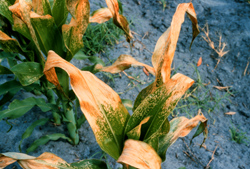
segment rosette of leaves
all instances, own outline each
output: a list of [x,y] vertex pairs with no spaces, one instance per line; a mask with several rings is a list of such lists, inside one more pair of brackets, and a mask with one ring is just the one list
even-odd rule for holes
[[[22,136],[22,140],[30,136],[36,126],[47,124],[48,121],[52,121],[56,125],[66,124],[69,132],[68,136],[62,133],[57,133],[45,136],[37,140],[28,148],[27,152],[33,151],[38,146],[46,143],[50,140],[56,140],[60,138],[68,140],[71,144],[78,144],[79,140],[78,129],[85,120],[85,116],[83,114],[77,119],[77,109],[78,101],[73,91],[69,89],[69,79],[66,73],[60,69],[52,69],[57,75],[60,85],[55,86],[48,81],[44,75],[43,71],[49,50],[53,50],[65,60],[70,61],[79,50],[84,46],[82,38],[89,23],[90,15],[90,6],[88,0],[0,0],[0,18],[1,22],[0,39],[0,60],[7,59],[8,65],[0,65],[0,75],[12,74],[14,79],[5,83],[0,85],[0,107],[10,101],[18,91],[23,90],[30,92],[36,95],[43,95],[48,99],[38,98],[27,98],[23,100],[15,100],[11,102],[6,110],[0,110],[0,120],[5,120],[9,125],[8,120],[17,118],[28,112],[32,107],[37,106],[44,112],[51,111],[53,116],[51,120],[46,118],[35,121],[26,131]],[[70,21],[67,25],[66,21],[69,16]],[[55,76],[52,72],[46,76]],[[116,0],[111,2],[119,4]]]
[[[102,149],[118,162],[123,164],[124,169],[134,168],[147,169],[161,169],[161,162],[165,160],[166,150],[180,137],[185,137],[194,128],[200,123],[198,128],[193,137],[194,138],[203,132],[206,139],[207,133],[207,120],[201,112],[196,116],[191,119],[184,117],[178,117],[169,121],[168,116],[187,89],[192,85],[194,81],[185,75],[178,73],[172,77],[170,77],[171,66],[182,22],[184,21],[185,12],[187,13],[193,24],[193,40],[199,31],[195,12],[192,3],[183,3],[178,6],[170,27],[159,39],[156,45],[152,60],[156,76],[155,82],[142,90],[137,97],[133,109],[132,117],[127,111],[117,93],[91,73],[86,71],[82,71],[71,64],[52,51],[49,52],[45,66],[44,72],[48,80],[58,87],[59,83],[56,73],[52,70],[56,67],[63,69],[70,76],[72,88],[79,100],[82,112],[84,113],[95,135],[96,140]],[[2,165],[5,166],[17,160],[21,164],[25,163],[25,165],[36,164],[41,157],[29,157],[29,159],[22,159],[11,154],[1,154],[0,160]],[[45,157],[43,161],[45,162],[48,168],[53,165],[56,168],[62,168],[67,164],[69,168],[75,166],[74,164],[69,164],[65,162],[58,162],[63,160],[57,157],[56,156],[54,161],[47,161],[49,157]],[[99,166],[95,166],[97,169],[102,168]]]

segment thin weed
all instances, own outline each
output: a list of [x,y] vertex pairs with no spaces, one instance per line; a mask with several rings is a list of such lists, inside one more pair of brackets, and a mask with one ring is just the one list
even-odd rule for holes
[[243,144],[248,144],[250,140],[249,139],[246,135],[246,132],[244,132],[237,128],[232,124],[232,126],[231,126],[229,131],[230,131],[231,136],[231,140],[239,144],[245,143]]
[[180,101],[178,105],[172,114],[172,116],[178,116],[179,113],[186,113],[189,117],[193,117],[195,112],[197,112],[201,108],[204,112],[208,112],[208,115],[212,118],[210,114],[211,112],[215,112],[224,107],[223,101],[228,100],[229,100],[230,92],[226,92],[225,94],[221,95],[218,91],[214,91],[206,86],[210,84],[205,84],[203,83],[199,72],[196,66],[193,65],[195,72],[196,75],[195,84],[191,87]]
[[164,11],[167,6],[167,4],[166,0],[160,0],[159,3],[162,4],[162,10]]

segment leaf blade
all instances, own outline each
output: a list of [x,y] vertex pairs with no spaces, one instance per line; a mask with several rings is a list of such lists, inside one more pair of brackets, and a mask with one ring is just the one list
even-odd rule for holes
[[27,86],[35,82],[40,79],[43,75],[43,69],[41,64],[36,62],[24,62],[12,67],[11,70],[18,78],[20,82],[23,86]]
[[72,88],[79,100],[81,108],[85,116],[93,130],[97,141],[101,148],[117,160],[122,150],[123,145],[124,133],[124,129],[129,117],[129,114],[125,107],[123,106],[118,94],[115,93],[112,89],[99,79],[89,72],[81,71],[71,64],[56,54],[52,51],[50,51],[45,66],[44,73],[49,81],[53,82],[57,87],[58,83],[54,81],[55,75],[52,79],[49,75],[48,77],[46,73],[55,67],[63,68],[68,74],[70,76]]
[[137,168],[150,169],[154,168],[155,169],[160,169],[161,167],[161,159],[152,147],[145,143],[141,141],[138,141],[130,139],[126,141],[125,144],[123,151],[117,162],[129,165]]

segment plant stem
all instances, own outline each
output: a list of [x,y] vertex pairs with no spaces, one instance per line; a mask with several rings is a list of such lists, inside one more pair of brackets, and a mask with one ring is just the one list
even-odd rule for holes
[[69,78],[66,72],[61,69],[58,69],[57,72],[58,78],[63,90],[64,91],[58,91],[58,95],[61,100],[63,108],[64,116],[67,123],[67,128],[69,132],[70,138],[71,138],[74,145],[78,144],[79,142],[79,137],[77,127],[76,117],[73,109],[72,105],[70,105],[71,102],[68,97],[69,93]]

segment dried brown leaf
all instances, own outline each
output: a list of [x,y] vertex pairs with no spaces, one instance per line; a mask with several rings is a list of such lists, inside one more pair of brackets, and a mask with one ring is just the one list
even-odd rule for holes
[[248,61],[244,71],[243,76],[245,76],[249,65],[249,63]]
[[224,114],[228,115],[235,115],[237,113],[235,112],[228,112]]
[[114,24],[124,31],[126,35],[128,43],[129,41],[130,43],[130,41],[133,37],[129,28],[129,24],[127,20],[123,15],[119,14],[119,5],[117,0],[106,0],[106,3],[113,16],[113,20]]
[[113,16],[111,12],[108,8],[102,8],[94,12],[94,14],[89,18],[89,22],[96,22],[100,24],[101,23],[103,23],[111,19]]
[[226,90],[230,88],[232,86],[212,86],[215,88],[219,90]]
[[[116,61],[110,66],[104,67],[99,70],[102,71],[112,73],[119,73],[131,67],[132,66],[141,66],[145,67],[147,71],[154,75],[155,73],[154,68],[143,63],[139,62],[130,55],[128,55],[122,54],[124,55],[120,55]],[[99,64],[98,67],[100,68]]]
[[16,160],[9,157],[3,156],[0,155],[0,168],[4,168],[9,165],[15,162],[16,162]]
[[143,71],[148,77],[149,75],[149,73],[145,67],[143,67]]
[[161,167],[161,159],[152,147],[146,143],[141,141],[138,141],[130,139],[125,142],[125,143],[123,151],[117,162],[125,164],[127,164],[130,166],[141,169],[160,169]]
[[199,67],[202,63],[202,57],[200,57],[197,63],[197,67]]
[[177,9],[172,19],[171,26],[166,30],[158,40],[152,57],[152,64],[156,71],[156,78],[158,83],[164,83],[170,79],[171,66],[176,48],[177,43],[182,23],[184,22],[184,17],[186,12],[187,13],[193,24],[192,23],[193,29],[193,38],[191,44],[195,38],[199,33],[198,25],[197,20],[196,14],[193,7],[192,3],[183,3],[178,5]]
[[65,161],[59,157],[51,153],[46,152],[36,158],[37,157],[30,156],[25,154],[19,153],[9,152],[11,153],[4,153],[0,154],[0,167],[4,167],[16,161],[19,163],[22,168],[31,169],[55,169],[64,168],[68,166],[69,164]]

